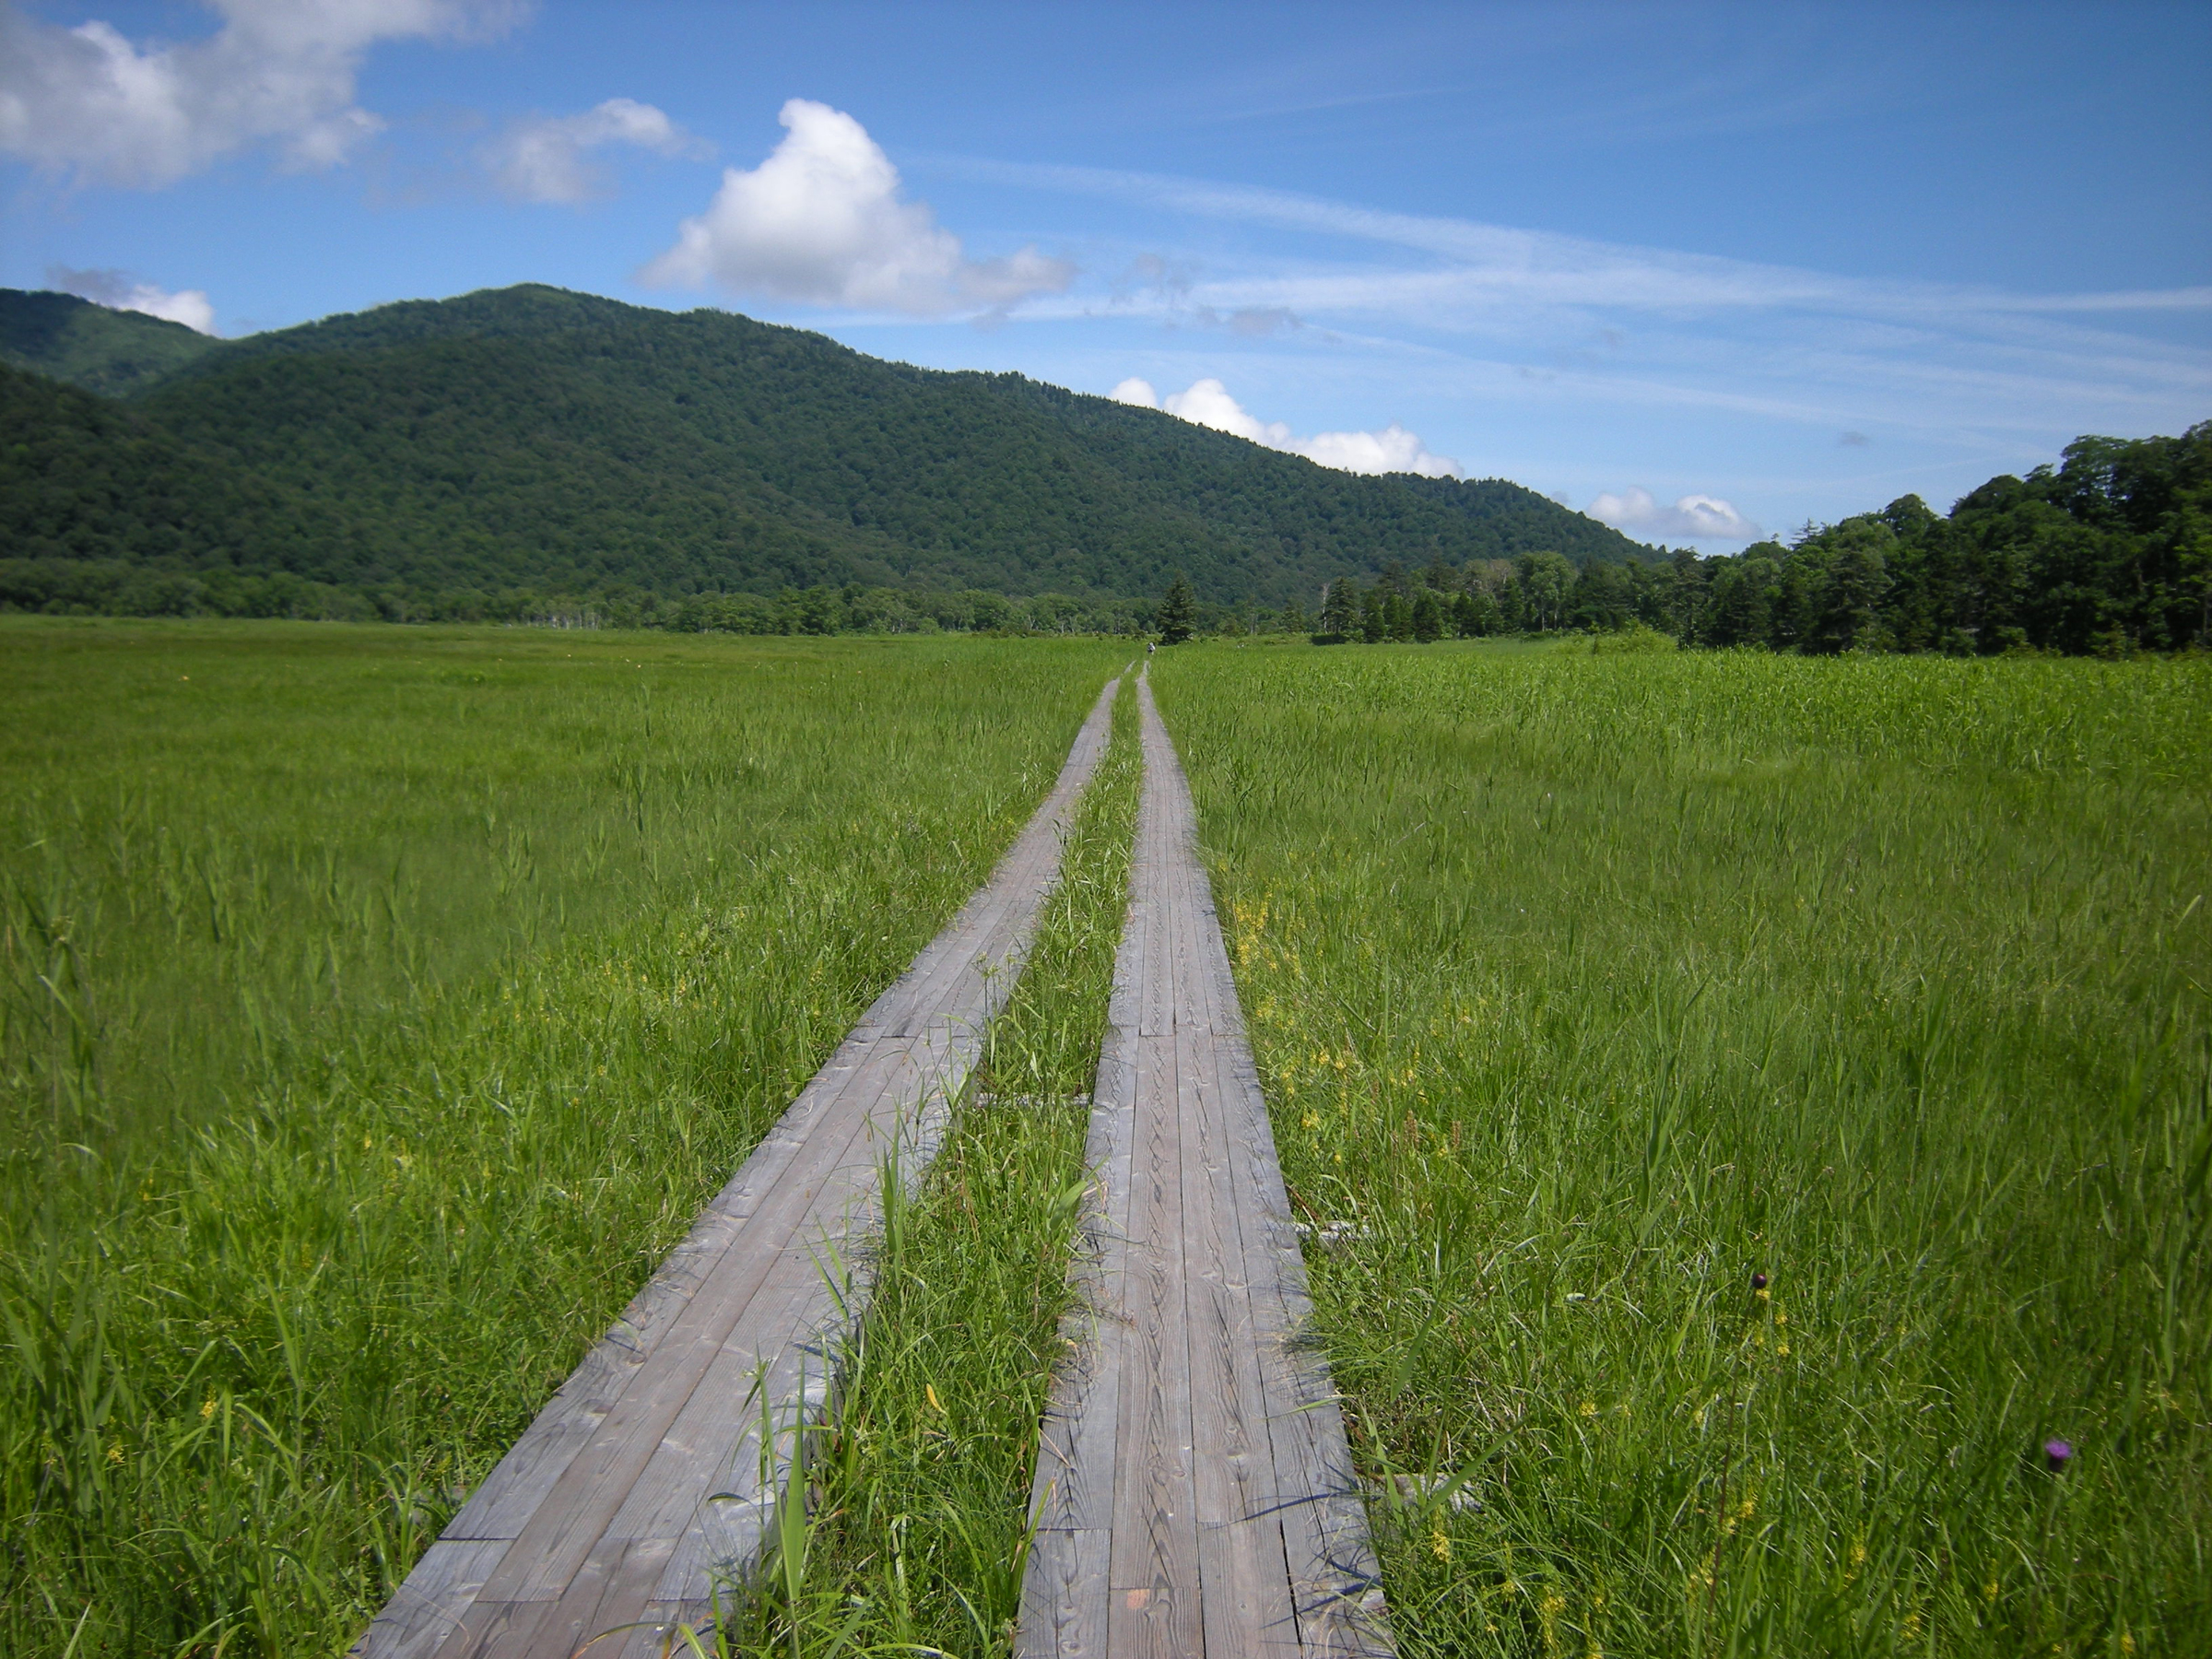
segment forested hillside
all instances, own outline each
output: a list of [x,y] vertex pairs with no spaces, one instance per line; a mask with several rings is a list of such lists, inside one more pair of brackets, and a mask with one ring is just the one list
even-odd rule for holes
[[[200,582],[288,572],[292,580],[422,611],[462,594],[495,611],[626,594],[670,602],[827,587],[1137,600],[1185,571],[1206,601],[1277,604],[1394,560],[1465,562],[1545,549],[1584,562],[1627,560],[1649,550],[1515,484],[1343,474],[1169,417],[1006,375],[936,372],[873,359],[818,335],[710,310],[674,314],[531,285],[445,301],[405,303],[197,350],[157,373],[131,369],[127,406],[70,398],[12,376],[5,398],[6,602],[110,608],[150,591],[135,571]],[[87,385],[114,384],[133,341],[56,295],[0,295],[0,332],[13,361]],[[85,348],[105,328],[117,361]],[[179,492],[180,465],[206,479]]]
[[65,294],[0,289],[0,363],[30,370],[103,395],[120,395],[165,378],[218,344],[185,325],[137,312],[113,310]]

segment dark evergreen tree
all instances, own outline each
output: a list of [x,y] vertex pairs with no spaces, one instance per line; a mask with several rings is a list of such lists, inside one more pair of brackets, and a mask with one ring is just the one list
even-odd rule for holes
[[1390,637],[1389,604],[1393,596],[1384,586],[1379,584],[1361,594],[1362,617],[1360,633],[1365,642],[1375,645],[1383,642]]
[[1411,606],[1411,634],[1416,642],[1428,643],[1436,641],[1442,637],[1444,618],[1443,606],[1437,593],[1425,585],[1416,595]]
[[1170,583],[1158,612],[1157,626],[1162,645],[1173,645],[1187,641],[1192,636],[1195,624],[1195,601],[1191,583],[1179,573]]
[[1359,629],[1361,613],[1356,583],[1349,578],[1340,578],[1328,583],[1324,591],[1322,611],[1315,638],[1318,642],[1337,643],[1352,638]]

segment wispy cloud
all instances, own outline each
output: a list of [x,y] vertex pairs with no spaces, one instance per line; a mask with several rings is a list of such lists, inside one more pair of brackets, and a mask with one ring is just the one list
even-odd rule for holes
[[1280,191],[1101,169],[967,161],[960,170],[1009,183],[1139,202],[1194,218],[1260,224],[1429,253],[1449,262],[1448,269],[1425,274],[1459,295],[1526,298],[1546,304],[1696,310],[1816,308],[1875,316],[1954,316],[1962,312],[2042,313],[2212,310],[2212,286],[2090,293],[2024,294],[1977,287],[1845,277],[1810,270],[1447,218],[1402,214]]
[[[1440,353],[1462,376],[1508,365],[1525,385],[1623,406],[1732,406],[1833,429],[2013,431],[2152,429],[2201,418],[2212,405],[2212,352],[2186,342],[2212,312],[2212,286],[2032,293],[1981,286],[1871,278],[1456,219],[1396,213],[1274,190],[1108,170],[954,161],[947,169],[1040,191],[1113,199],[1210,228],[1241,224],[1253,231],[1241,247],[1212,235],[1206,262],[1163,251],[1149,256],[1167,276],[1151,285],[1134,267],[1106,301],[1112,314],[1179,323],[1287,312],[1310,326],[1309,337],[1348,348]],[[1099,297],[1074,294],[1037,308],[1045,316],[1095,315]]]
[[593,153],[618,145],[643,148],[664,155],[706,159],[712,147],[684,130],[657,107],[624,98],[613,98],[582,113],[561,117],[538,117],[515,122],[481,149],[478,159],[501,193],[524,202],[577,205],[606,194],[610,182],[606,169],[593,159]]

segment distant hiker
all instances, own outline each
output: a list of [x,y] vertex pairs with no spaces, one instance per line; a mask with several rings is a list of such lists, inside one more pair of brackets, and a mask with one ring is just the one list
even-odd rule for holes
[[1147,653],[1148,657],[1153,654],[1156,649],[1156,642],[1152,641],[1147,641]]

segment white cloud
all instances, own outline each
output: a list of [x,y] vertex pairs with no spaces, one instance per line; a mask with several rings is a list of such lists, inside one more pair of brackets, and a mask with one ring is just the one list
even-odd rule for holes
[[524,202],[578,204],[606,193],[606,171],[590,160],[587,152],[613,144],[627,144],[665,155],[705,156],[711,150],[654,106],[615,97],[581,114],[517,122],[480,152],[480,159],[501,192]]
[[181,324],[205,335],[215,335],[213,307],[205,290],[190,289],[172,292],[135,280],[121,271],[50,266],[45,276],[52,287],[113,310],[134,312]]
[[67,28],[30,19],[0,3],[0,149],[82,181],[149,188],[174,182],[238,150],[273,144],[287,166],[313,169],[338,165],[384,124],[354,102],[356,71],[366,50],[382,40],[496,33],[520,13],[514,0],[210,0],[224,23],[208,38],[178,44],[135,44],[105,20]]
[[1006,259],[969,261],[957,236],[938,225],[926,203],[899,201],[899,172],[856,119],[821,103],[793,98],[779,113],[787,134],[758,169],[726,169],[720,189],[703,215],[682,221],[677,243],[646,266],[641,277],[651,284],[693,287],[709,285],[789,301],[935,315],[967,309],[1005,309],[1034,294],[1065,290],[1076,274],[1072,265],[1027,248]]
[[1763,536],[1764,530],[1739,513],[1730,502],[1709,495],[1692,494],[1680,497],[1671,507],[1660,505],[1646,488],[1630,488],[1620,493],[1601,492],[1585,510],[1586,515],[1624,532],[1643,536],[1750,541]]
[[1418,437],[1394,422],[1380,431],[1324,432],[1307,439],[1298,438],[1285,422],[1263,422],[1244,410],[1218,378],[1202,378],[1184,392],[1160,399],[1150,382],[1133,376],[1116,384],[1108,395],[1115,401],[1163,410],[1182,419],[1304,457],[1326,467],[1361,474],[1412,473],[1431,477],[1458,477],[1462,470],[1457,461],[1428,453]]

